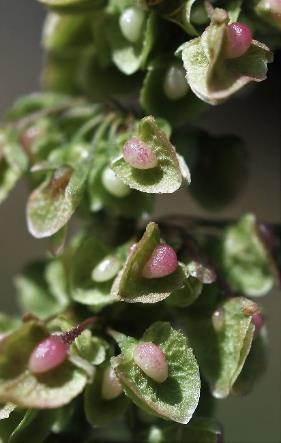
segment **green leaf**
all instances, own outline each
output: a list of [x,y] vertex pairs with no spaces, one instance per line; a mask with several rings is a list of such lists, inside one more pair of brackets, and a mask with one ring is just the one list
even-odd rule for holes
[[153,47],[155,36],[155,18],[154,14],[150,14],[146,20],[143,35],[137,43],[133,44],[126,39],[122,34],[119,24],[119,16],[114,16],[108,24],[107,27],[107,35],[112,51],[112,59],[114,63],[120,71],[127,75],[132,75],[141,67],[145,67],[147,59]]
[[201,36],[186,43],[182,46],[182,57],[186,73],[188,83],[195,94],[202,100],[213,105],[221,103],[251,81],[261,81],[266,78],[267,68],[267,63],[272,62],[272,54],[268,48],[260,42],[253,40],[250,49],[243,55],[235,59],[224,59],[223,52],[223,46],[228,18],[224,10],[216,9],[213,15],[212,21]]
[[157,125],[154,117],[146,117],[140,121],[137,136],[141,141],[148,144],[156,155],[158,162],[158,166],[152,169],[144,170],[137,169],[132,167],[121,157],[115,160],[112,165],[112,169],[123,182],[132,188],[147,193],[172,193],[179,189],[183,181],[183,177],[180,165],[176,153],[175,149],[171,144],[166,135]]
[[241,13],[243,0],[232,0],[227,3],[229,3],[226,8],[229,16],[230,22],[230,23],[237,22]]
[[126,395],[141,408],[147,412],[162,418],[185,424],[189,422],[198,404],[200,392],[200,382],[199,369],[196,361],[191,349],[188,345],[186,339],[180,332],[173,329],[169,323],[161,322],[157,322],[152,325],[144,334],[141,341],[146,342],[152,342],[160,347],[165,354],[169,367],[169,374],[168,378],[164,383],[158,384],[146,376],[134,362],[133,357],[133,353],[136,342],[129,339],[121,354],[111,360],[115,372],[124,388]]
[[91,276],[93,269],[109,254],[109,250],[94,237],[89,237],[82,240],[75,251],[71,261],[70,277],[71,279],[71,295],[72,299],[81,304],[89,305],[98,310],[105,306],[114,302],[115,298],[110,293],[113,280],[102,282],[94,282]]
[[142,271],[144,266],[151,256],[154,250],[160,243],[160,232],[156,223],[149,223],[143,236],[134,249],[129,255],[125,264],[115,280],[112,289],[112,294],[119,299],[131,303],[141,302],[142,303],[155,303],[163,300],[169,296],[173,291],[183,286],[183,284],[186,278],[186,274],[183,266],[179,264],[178,269],[172,274],[166,277],[155,279],[146,279],[141,276]]
[[241,217],[240,221],[226,229],[221,245],[220,258],[219,262],[226,279],[233,291],[239,292],[253,297],[265,295],[272,287],[274,283],[274,279],[271,268],[270,259],[267,251],[264,245],[260,239],[257,232],[256,219],[253,214],[248,214]]
[[18,326],[19,322],[19,321],[16,317],[8,316],[7,314],[0,312],[0,329],[1,337],[2,333],[4,333],[9,332]]
[[157,117],[161,117],[166,119],[171,123],[178,126],[187,122],[188,121],[192,121],[203,111],[207,108],[207,105],[205,104],[194,95],[192,91],[188,91],[185,97],[175,100],[170,100],[166,95],[164,91],[164,82],[166,74],[171,65],[182,67],[182,63],[177,58],[166,56],[158,59],[151,63],[143,83],[140,95],[140,101],[141,105],[147,113],[151,114]]
[[82,392],[87,382],[87,374],[83,371],[67,361],[57,368],[47,373],[34,376],[27,368],[28,361],[31,353],[36,345],[49,334],[40,322],[31,321],[24,324],[18,329],[4,338],[0,343],[0,402],[11,402],[26,408],[44,409],[55,408],[65,405]]
[[85,162],[80,162],[80,164],[75,170],[67,165],[59,168],[51,174],[43,184],[33,191],[29,198],[27,208],[27,216],[28,228],[30,232],[34,237],[39,238],[49,237],[57,232],[69,221],[79,204],[83,194],[89,169],[89,161]]
[[216,325],[213,315],[215,311],[208,311],[207,313],[191,314],[185,319],[183,319],[189,339],[199,363],[203,375],[206,379],[209,385],[213,395],[217,398],[224,398],[228,396],[242,369],[251,347],[255,327],[252,321],[252,315],[258,311],[257,306],[251,301],[241,297],[237,298],[232,298],[227,300],[217,307],[220,314],[220,319],[218,325]]
[[99,426],[103,426],[112,420],[119,416],[124,414],[126,409],[128,406],[128,401],[126,397],[122,394],[116,398],[111,400],[103,400],[101,393],[102,383],[104,372],[108,365],[108,363],[98,368],[93,384],[87,386],[85,391],[84,402],[84,408],[87,419],[91,426],[95,427]]

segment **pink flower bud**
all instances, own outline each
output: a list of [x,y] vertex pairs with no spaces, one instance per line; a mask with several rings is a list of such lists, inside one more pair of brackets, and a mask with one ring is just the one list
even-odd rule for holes
[[225,58],[230,59],[237,58],[245,54],[251,45],[252,39],[252,33],[249,27],[245,24],[236,22],[231,24],[227,26],[226,35],[224,46],[224,52]]
[[33,351],[30,357],[28,365],[29,368],[32,373],[38,374],[47,372],[57,367],[63,363],[67,357],[68,349],[68,345],[64,342],[60,336],[56,335],[52,335],[45,339],[38,344]]
[[156,247],[147,263],[145,265],[143,269],[142,276],[149,279],[156,278],[161,278],[169,275],[175,272],[178,266],[178,262],[176,254],[173,248],[167,244],[163,243]]
[[252,323],[253,323],[255,327],[254,336],[255,338],[258,335],[264,324],[264,320],[262,315],[259,311],[252,316]]
[[132,138],[126,142],[123,148],[123,155],[126,162],[131,166],[137,169],[143,169],[141,170],[151,169],[156,167],[158,163],[156,156],[152,149],[146,144],[140,140],[136,138]]
[[144,373],[149,377],[158,383],[163,383],[167,379],[168,375],[168,364],[165,355],[159,346],[156,345],[151,342],[145,342],[137,345],[134,350],[134,355],[133,357],[135,362]]
[[101,395],[104,400],[112,400],[120,396],[123,391],[123,387],[122,386],[119,382],[113,369],[109,366],[105,371],[103,377],[102,385],[101,390]]
[[[277,14],[281,16],[281,0],[268,0],[267,3],[268,7],[269,7],[271,12]],[[281,20],[281,17],[280,18]]]

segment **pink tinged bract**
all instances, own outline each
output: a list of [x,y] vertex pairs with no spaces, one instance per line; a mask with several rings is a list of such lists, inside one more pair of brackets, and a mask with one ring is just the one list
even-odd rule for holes
[[39,343],[33,351],[30,357],[29,361],[28,366],[31,372],[35,374],[45,373],[59,366],[64,362],[67,357],[68,353],[68,345],[62,340],[60,336],[56,335],[52,335]]
[[144,373],[149,377],[158,383],[163,383],[168,377],[168,364],[165,355],[160,347],[151,342],[145,342],[139,344],[135,347],[133,357],[135,362]]
[[252,33],[249,27],[242,23],[235,22],[227,26],[226,33],[224,48],[224,52],[225,58],[230,59],[237,58],[245,54],[251,45],[252,39]]
[[151,169],[156,167],[158,163],[157,158],[155,154],[151,148],[146,144],[137,138],[132,138],[126,142],[123,148],[123,155],[126,162],[131,166],[137,169],[143,169],[141,170]]
[[113,369],[109,366],[105,371],[103,377],[102,385],[101,390],[101,395],[104,400],[112,400],[120,396],[123,391],[123,387],[122,386],[119,382]]
[[163,243],[156,247],[147,263],[145,265],[143,269],[142,276],[149,279],[156,278],[161,278],[169,275],[175,272],[178,266],[178,262],[176,254],[173,248],[167,244]]

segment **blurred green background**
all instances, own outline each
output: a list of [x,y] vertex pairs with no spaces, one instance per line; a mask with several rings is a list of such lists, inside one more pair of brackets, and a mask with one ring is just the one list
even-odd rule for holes
[[[261,221],[280,222],[281,207],[280,164],[280,127],[281,107],[280,72],[277,64],[270,68],[268,81],[259,85],[250,93],[237,97],[228,103],[212,109],[201,118],[200,125],[216,134],[233,133],[242,136],[246,141],[251,154],[251,172],[246,188],[242,196],[230,207],[220,213],[210,215],[204,211],[183,191],[172,196],[159,198],[157,205],[158,214],[183,212],[215,218],[238,217],[241,213],[254,211]],[[270,341],[270,364],[267,372],[253,393],[245,397],[233,397],[218,401],[217,416],[224,425],[227,443],[281,443],[281,437],[281,319],[281,292],[275,290],[260,302],[267,316]],[[38,89],[42,56],[40,45],[40,34],[45,11],[35,0],[0,0],[0,115],[18,96]],[[0,309],[11,313],[17,309],[13,284],[13,276],[27,262],[44,254],[46,245],[44,241],[33,240],[27,232],[25,221],[25,205],[27,193],[22,182],[0,208]]]

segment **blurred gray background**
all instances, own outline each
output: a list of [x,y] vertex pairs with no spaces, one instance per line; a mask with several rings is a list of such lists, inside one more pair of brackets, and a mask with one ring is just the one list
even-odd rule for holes
[[[200,121],[201,126],[218,134],[229,132],[240,135],[246,140],[252,156],[252,168],[247,186],[241,198],[223,212],[210,215],[215,218],[236,217],[247,211],[254,211],[261,221],[280,222],[281,207],[280,178],[280,105],[281,101],[280,86],[280,73],[277,66],[270,68],[268,81],[261,84],[249,95],[237,98],[228,103],[212,109]],[[225,427],[227,443],[281,443],[281,391],[280,387],[281,369],[281,328],[281,292],[276,290],[260,301],[268,319],[271,353],[268,371],[252,394],[245,397],[233,397],[218,402],[218,411],[217,415]],[[0,0],[0,115],[7,109],[16,97],[38,89],[42,56],[40,45],[40,32],[45,13],[44,8],[34,0]],[[27,232],[25,221],[25,204],[27,196],[24,184],[20,183],[0,209],[0,309],[9,312],[17,310],[13,285],[13,276],[27,262],[44,254],[46,245],[44,241],[33,240]],[[185,192],[178,192],[176,196],[159,198],[157,208],[158,214],[186,212],[190,214],[208,216]]]

